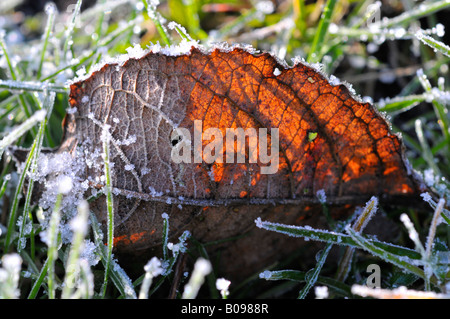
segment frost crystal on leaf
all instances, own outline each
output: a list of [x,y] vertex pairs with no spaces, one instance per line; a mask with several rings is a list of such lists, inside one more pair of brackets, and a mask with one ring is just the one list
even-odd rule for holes
[[70,107],[72,108],[68,108],[66,111],[67,114],[73,114],[77,112],[77,107]]

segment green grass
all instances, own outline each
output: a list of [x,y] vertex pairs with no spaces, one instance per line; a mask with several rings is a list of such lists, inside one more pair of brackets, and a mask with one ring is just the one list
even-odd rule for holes
[[[183,252],[209,259],[205,247],[198,242],[187,253],[185,245],[190,233],[181,235],[176,249],[168,244],[169,218],[164,219],[163,259],[148,264],[134,281],[113,257],[113,209],[108,154],[110,145],[104,144],[106,183],[105,198],[108,209],[108,234],[102,234],[94,215],[89,212],[84,201],[78,206],[77,220],[90,228],[77,227],[71,243],[62,243],[59,222],[63,218],[60,207],[65,195],[62,188],[53,209],[42,210],[31,199],[38,158],[44,148],[57,146],[62,137],[61,123],[68,107],[68,82],[83,71],[87,73],[105,57],[125,53],[128,47],[139,42],[143,48],[151,43],[176,44],[187,39],[193,39],[208,47],[213,42],[245,42],[261,50],[268,50],[289,62],[297,56],[311,63],[321,63],[324,72],[350,82],[357,93],[371,98],[378,109],[391,119],[394,131],[401,133],[409,162],[438,193],[440,201],[428,200],[429,210],[389,208],[386,212],[401,230],[396,243],[386,243],[366,235],[359,224],[332,223],[332,232],[259,221],[257,225],[267,230],[327,243],[312,269],[271,269],[248,278],[246,282],[253,285],[270,280],[274,284],[255,295],[269,297],[276,295],[298,298],[315,298],[314,287],[327,286],[329,298],[357,297],[356,285],[364,285],[367,264],[383,264],[383,288],[390,289],[403,285],[412,290],[434,292],[436,297],[447,296],[449,283],[448,254],[450,213],[448,209],[450,168],[450,92],[448,88],[450,51],[441,34],[440,24],[450,9],[448,1],[421,2],[403,1],[404,6],[390,7],[383,1],[380,17],[389,12],[390,19],[377,20],[372,1],[286,1],[278,7],[243,6],[239,1],[218,2],[230,10],[214,12],[214,1],[163,1],[158,7],[151,1],[133,0],[111,3],[106,0],[80,11],[80,0],[72,13],[58,12],[51,6],[33,16],[24,16],[20,27],[11,19],[6,19],[0,34],[0,221],[2,233],[0,237],[1,271],[8,275],[0,279],[0,298],[151,298],[173,279],[176,264]],[[204,286],[209,299],[224,296],[246,298],[251,297],[244,284],[230,284],[231,293],[216,290],[214,272],[208,272],[204,259],[183,283],[183,288],[175,297],[195,297],[200,286]],[[31,149],[19,171],[7,150],[12,145]],[[85,238],[95,245],[93,253],[100,262],[92,268],[81,257]],[[339,265],[326,261],[332,246],[342,246],[347,252]],[[0,14],[6,18],[14,16],[10,7]]]

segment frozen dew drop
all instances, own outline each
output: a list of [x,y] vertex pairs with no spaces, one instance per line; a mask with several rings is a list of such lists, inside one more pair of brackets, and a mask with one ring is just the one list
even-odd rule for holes
[[267,270],[263,272],[262,271],[259,275],[259,278],[269,280],[271,278],[272,274],[272,272]]
[[45,6],[44,10],[47,15],[52,15],[56,13],[57,11],[57,9],[56,5],[52,2],[47,2]]
[[148,273],[150,273],[152,277],[155,277],[163,273],[163,270],[161,262],[157,257],[152,257],[147,263],[144,267],[144,270]]
[[229,287],[231,283],[230,281],[224,278],[218,278],[216,281],[216,288],[221,291],[228,290]]

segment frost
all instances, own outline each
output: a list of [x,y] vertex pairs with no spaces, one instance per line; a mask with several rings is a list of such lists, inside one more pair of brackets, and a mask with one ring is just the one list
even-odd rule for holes
[[169,56],[178,56],[186,54],[190,52],[193,47],[197,47],[199,46],[197,41],[188,41],[184,38],[180,43],[179,45],[175,45],[162,47],[159,43],[149,46],[150,51],[154,53],[160,53]]
[[128,171],[134,170],[135,166],[132,164],[129,164],[125,165],[124,169],[127,171]]
[[262,221],[260,217],[259,217],[256,219],[255,220],[256,227],[260,228],[264,228],[263,227]]
[[148,273],[150,273],[152,277],[155,277],[163,273],[164,269],[162,267],[161,261],[156,257],[154,257],[150,259],[144,267],[144,270]]
[[336,86],[341,84],[341,83],[340,79],[333,75],[330,75],[329,79],[329,83],[333,86]]
[[427,186],[433,186],[435,183],[435,178],[434,173],[432,169],[426,169],[423,174],[424,174],[424,180]]
[[431,195],[427,192],[421,194],[420,195],[425,202],[431,203],[432,199]]
[[128,47],[126,50],[128,54],[128,59],[131,58],[139,59],[140,58],[145,55],[146,51],[141,48],[140,44],[136,44],[132,47]]
[[264,14],[271,14],[274,10],[274,6],[272,2],[273,1],[258,1],[255,5],[256,10],[263,13]]
[[169,219],[169,217],[167,213],[164,213],[160,216],[164,219]]
[[64,194],[68,194],[71,190],[73,187],[73,185],[71,177],[65,175],[61,175],[63,176],[58,177],[58,182],[57,180],[58,185],[58,189],[59,193]]
[[439,23],[431,30],[433,30],[435,34],[439,37],[443,37],[445,34],[445,29],[443,24]]
[[78,112],[77,107],[72,107],[67,109],[66,108],[66,113],[69,114],[73,114],[77,112],[77,110]]
[[281,73],[281,71],[277,68],[275,68],[273,73],[275,76],[279,76]]
[[191,41],[193,41],[189,34],[185,28],[179,24],[173,21],[171,21],[170,23],[169,21],[168,28],[171,30],[175,30],[179,33],[181,37],[186,37]]
[[322,189],[317,191],[316,195],[318,199],[321,204],[325,204],[327,199],[324,189]]
[[269,280],[271,278],[272,274],[272,272],[267,270],[263,272],[262,271],[259,275],[259,278]]
[[63,194],[60,208],[62,216],[60,228],[62,236],[63,243],[69,243],[72,239],[72,227],[70,227],[70,222],[73,217],[77,215],[77,207],[80,201],[84,199],[85,192],[89,189],[89,183],[94,180],[92,177],[84,178],[86,167],[97,170],[102,170],[102,162],[98,160],[101,154],[99,150],[90,151],[89,142],[89,138],[85,142],[79,145],[73,155],[67,152],[57,153],[41,153],[37,162],[36,172],[32,176],[37,183],[42,185],[43,191],[38,203],[42,211],[39,220],[43,227],[44,231],[42,234],[44,242],[46,238],[45,231],[47,227],[51,213],[54,207],[59,194]]
[[141,169],[141,176],[147,175],[147,174],[152,170],[146,167],[145,167]]
[[47,15],[52,15],[56,14],[58,10],[57,9],[56,5],[52,2],[47,2],[45,6],[44,10]]
[[81,100],[82,103],[88,103],[90,99],[89,100],[89,96],[85,95],[84,95]]
[[80,258],[86,260],[86,261],[89,265],[90,266],[94,266],[100,261],[100,257],[99,256],[96,252],[97,250],[97,246],[93,242],[89,240],[85,240],[83,245],[83,249],[80,255]]
[[446,91],[442,91],[439,89],[434,87],[431,91],[432,96],[441,103],[443,104],[450,105],[450,92]]
[[86,71],[85,67],[83,67],[79,69],[76,72],[76,76],[81,78],[82,77],[86,76]]
[[118,145],[123,145],[128,146],[136,142],[137,138],[136,139],[136,135],[130,135],[129,137],[122,141],[116,141],[114,142]]
[[149,192],[150,190],[149,195],[152,197],[159,197],[163,196],[163,192],[159,192],[155,190],[152,186],[149,186]]

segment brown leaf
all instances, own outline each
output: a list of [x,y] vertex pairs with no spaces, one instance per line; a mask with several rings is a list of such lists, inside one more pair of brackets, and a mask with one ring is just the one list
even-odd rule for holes
[[[373,195],[379,196],[381,201],[405,203],[416,201],[420,192],[419,184],[405,160],[400,139],[391,130],[386,120],[370,104],[357,101],[344,85],[332,86],[323,74],[302,63],[288,67],[267,53],[257,55],[237,47],[232,50],[215,49],[208,53],[194,46],[189,53],[173,56],[150,52],[140,59],[131,58],[121,65],[108,63],[88,78],[71,85],[70,105],[77,110],[66,118],[64,140],[59,152],[68,151],[73,152],[82,145],[90,154],[102,149],[102,126],[110,124],[111,140],[111,160],[114,164],[113,173],[116,250],[132,252],[160,244],[162,237],[162,213],[169,214],[172,237],[189,228],[197,239],[204,241],[221,239],[239,235],[254,227],[254,219],[260,216],[278,222],[297,224],[310,220],[313,227],[319,224],[314,207],[318,202],[316,192],[324,189],[329,205],[362,204]],[[268,129],[268,147],[276,140],[270,129],[279,129],[279,161],[276,172],[264,174],[261,168],[269,169],[272,162],[265,163],[259,158],[253,164],[250,143],[244,151],[246,161],[229,163],[226,159],[226,141],[224,141],[222,162],[195,162],[194,146],[199,145],[205,154],[213,139],[204,136],[201,144],[194,144],[187,156],[192,162],[178,164],[173,161],[172,148],[186,146],[188,135],[171,135],[175,129],[187,128],[192,139],[199,122],[203,133],[210,128],[218,128],[225,140],[227,129]],[[104,183],[94,178],[104,174],[101,165],[86,167],[85,176],[93,187],[101,189]],[[101,222],[106,223],[105,199],[101,196],[92,206]],[[260,243],[273,253],[278,251],[277,243],[247,240],[248,250]],[[238,151],[238,144],[233,141],[231,150]],[[258,263],[258,258],[248,257],[253,265]],[[263,148],[258,140],[258,152]]]

